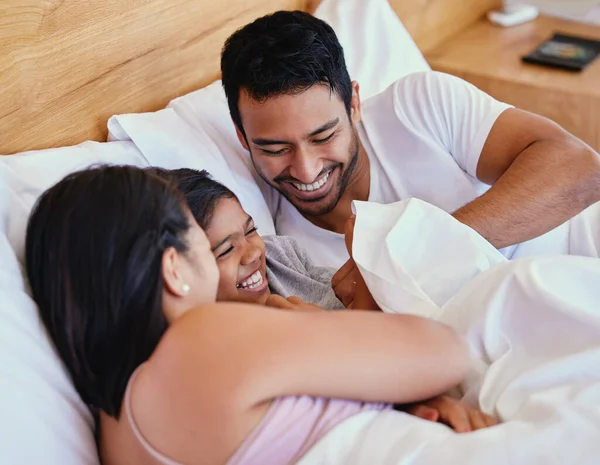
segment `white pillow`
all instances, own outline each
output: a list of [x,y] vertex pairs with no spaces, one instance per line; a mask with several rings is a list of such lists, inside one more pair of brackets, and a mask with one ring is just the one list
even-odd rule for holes
[[[213,131],[210,123],[193,128],[171,107],[156,112],[113,116],[108,122],[109,136],[110,140],[133,141],[151,165],[169,169],[182,168],[205,169],[217,180],[229,187],[238,197],[244,209],[252,216],[264,235],[275,234],[274,223],[266,203],[257,184],[257,177],[247,164],[250,163],[246,156],[238,156],[243,150],[236,138],[235,131],[226,138],[220,137],[218,131]],[[214,85],[203,90],[207,100],[205,109],[216,116],[222,110],[224,105],[213,102]],[[233,130],[233,124],[229,126],[219,130]],[[214,123],[220,122],[219,118],[214,118]],[[231,155],[224,157],[224,152]],[[233,144],[233,137],[237,145]]]
[[4,464],[99,465],[94,437],[94,425],[92,416],[79,397],[42,324],[26,283],[23,261],[26,224],[31,208],[40,194],[67,174],[97,163],[130,164],[147,167],[147,162],[133,144],[120,142],[108,143],[88,143],[73,147],[33,152],[0,157],[0,303],[0,461]]
[[350,78],[359,82],[361,99],[365,100],[381,92],[398,79],[410,73],[431,70],[416,44],[390,5],[387,0],[322,0],[314,15],[327,22],[334,30],[343,47]]

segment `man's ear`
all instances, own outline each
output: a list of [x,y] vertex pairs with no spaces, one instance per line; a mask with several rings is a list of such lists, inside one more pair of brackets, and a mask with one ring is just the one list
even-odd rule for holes
[[361,119],[361,105],[359,89],[359,85],[357,81],[352,81],[352,87],[351,110],[351,119],[354,125],[359,123]]
[[161,269],[165,288],[167,292],[177,297],[183,297],[190,291],[189,286],[185,281],[181,262],[182,258],[175,249],[173,246],[164,251],[162,258]]
[[238,124],[234,124],[236,132],[238,139],[245,150],[250,151],[249,148],[245,135],[242,132],[237,125]]

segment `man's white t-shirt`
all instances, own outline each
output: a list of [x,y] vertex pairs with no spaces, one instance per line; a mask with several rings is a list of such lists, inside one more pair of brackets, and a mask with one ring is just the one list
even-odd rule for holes
[[[362,103],[362,121],[358,128],[360,139],[370,159],[370,185],[369,202],[390,203],[410,198],[419,198],[450,213],[480,196],[490,187],[476,179],[476,170],[481,152],[492,127],[500,114],[512,106],[496,100],[469,83],[456,77],[438,72],[429,71],[409,75],[397,81],[381,93]],[[287,200],[282,198],[275,216],[277,234],[293,236],[308,252],[311,259],[320,266],[340,267],[348,258],[343,235],[317,227],[304,218]],[[503,252],[510,257],[512,251],[511,247]]]

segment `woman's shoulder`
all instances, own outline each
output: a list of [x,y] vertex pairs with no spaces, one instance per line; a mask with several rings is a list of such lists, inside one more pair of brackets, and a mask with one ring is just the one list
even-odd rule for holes
[[[187,311],[169,326],[146,365],[146,370],[159,370],[164,367],[170,371],[179,370],[186,373],[190,364],[200,368],[205,364],[211,367],[213,363],[220,363],[228,357],[225,347],[238,337],[239,333],[248,330],[247,326],[251,326],[256,322],[256,316],[248,318],[249,314],[268,312],[269,308],[257,312],[258,306],[251,304],[235,302],[214,302]],[[188,376],[194,376],[193,372]]]
[[[204,463],[224,463],[264,413],[251,405],[236,379],[236,369],[240,364],[240,357],[228,357],[229,353],[242,353],[238,348],[231,347],[233,337],[229,337],[238,321],[244,326],[244,319],[235,316],[248,310],[248,305],[233,303],[216,303],[185,312],[166,332],[149,360],[144,363],[131,383],[131,413],[142,435],[153,448],[162,451],[171,458],[182,463],[195,463],[199,458]],[[232,442],[226,444],[221,440],[226,435]],[[231,431],[239,432],[239,437],[230,436]],[[190,437],[202,438],[189,442]],[[215,460],[204,460],[211,455]]]

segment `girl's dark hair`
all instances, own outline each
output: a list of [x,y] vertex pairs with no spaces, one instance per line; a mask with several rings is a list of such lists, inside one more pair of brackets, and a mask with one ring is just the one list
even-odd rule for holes
[[164,180],[142,169],[124,166],[101,166],[70,174],[41,195],[30,215],[26,234],[26,268],[33,295],[44,323],[84,402],[118,419],[127,384],[134,370],[149,358],[167,328],[167,323],[162,306],[163,281],[161,267],[163,252],[171,246],[183,254],[188,250],[185,238],[189,225],[184,199],[174,187]]
[[210,174],[205,170],[200,171],[192,169],[186,168],[171,170],[153,167],[148,169],[155,174],[169,181],[181,191],[185,198],[193,216],[202,229],[207,229],[211,222],[217,202],[224,198],[232,198],[239,202],[238,198],[232,191],[222,184],[211,178]]
[[352,85],[346,65],[343,49],[333,29],[326,22],[302,11],[280,11],[260,18],[238,30],[228,38],[222,50],[221,61],[222,83],[227,97],[230,113],[233,121],[240,131],[244,133],[239,107],[239,97],[241,89],[247,91],[250,97],[257,101],[262,101],[273,96],[298,93],[318,84],[328,85],[331,91],[339,96],[344,104],[349,116],[351,111]]

